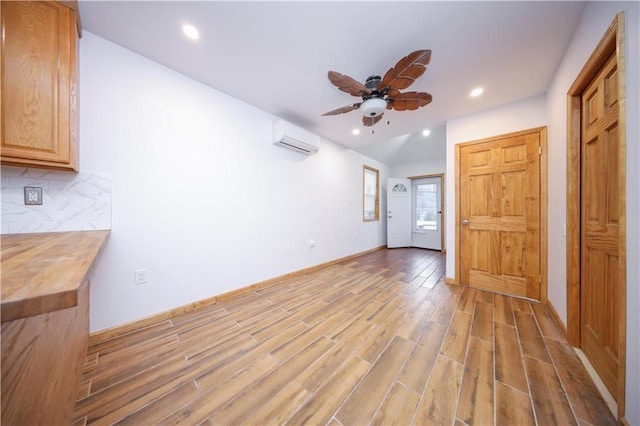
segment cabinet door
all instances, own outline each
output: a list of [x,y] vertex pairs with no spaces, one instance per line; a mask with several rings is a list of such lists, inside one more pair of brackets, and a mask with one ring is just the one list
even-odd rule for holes
[[2,373],[0,422],[4,425],[70,425],[86,355],[89,332],[89,284],[87,280],[78,291],[78,306],[5,322],[1,326],[2,347],[0,348]]
[[1,121],[0,128],[2,163],[71,170],[77,170],[77,145],[76,141],[77,125],[76,93],[77,75],[77,12],[57,2],[25,2],[3,1],[0,5],[0,15],[3,38],[0,62],[1,72]]

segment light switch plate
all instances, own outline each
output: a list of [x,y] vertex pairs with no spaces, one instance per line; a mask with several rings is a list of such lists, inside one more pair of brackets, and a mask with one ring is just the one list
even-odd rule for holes
[[36,187],[24,186],[24,205],[43,205],[42,194],[42,187]]

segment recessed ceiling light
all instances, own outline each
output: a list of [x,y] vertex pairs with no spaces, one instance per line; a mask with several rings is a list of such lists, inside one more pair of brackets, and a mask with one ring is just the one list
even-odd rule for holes
[[477,97],[481,95],[483,93],[484,89],[480,87],[474,89],[470,92],[470,96],[473,97]]
[[425,129],[422,131],[422,135],[426,137],[427,136],[429,136],[431,132],[430,131],[429,129]]
[[192,25],[188,24],[184,24],[182,28],[184,34],[189,38],[193,40],[195,40],[199,39],[199,31]]
[[359,135],[360,133],[360,129],[356,128],[355,127],[352,131],[352,134],[355,135]]

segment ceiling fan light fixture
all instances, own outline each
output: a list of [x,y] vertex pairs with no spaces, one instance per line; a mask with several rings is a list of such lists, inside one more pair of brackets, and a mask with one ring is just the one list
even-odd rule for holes
[[387,106],[387,102],[381,98],[371,98],[366,100],[361,104],[360,109],[364,117],[376,117],[383,114]]

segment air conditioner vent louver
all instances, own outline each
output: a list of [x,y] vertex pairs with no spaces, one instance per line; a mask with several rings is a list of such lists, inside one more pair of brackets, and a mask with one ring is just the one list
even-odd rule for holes
[[273,144],[305,155],[311,155],[318,152],[318,137],[312,133],[283,121],[280,120],[273,124]]

